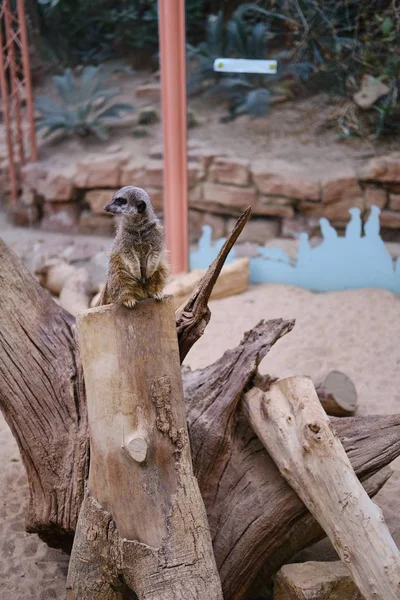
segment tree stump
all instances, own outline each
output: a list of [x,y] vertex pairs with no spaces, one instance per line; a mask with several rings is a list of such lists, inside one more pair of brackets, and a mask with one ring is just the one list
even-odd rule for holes
[[185,600],[202,598],[222,600],[222,590],[215,562],[205,508],[193,473],[186,420],[173,303],[170,298],[160,302],[152,300],[141,302],[132,310],[111,305],[89,310],[77,319],[77,329],[86,384],[90,443],[90,465],[87,490],[79,519],[70,564],[67,587],[69,600],[123,599],[127,589],[134,591],[139,600]]

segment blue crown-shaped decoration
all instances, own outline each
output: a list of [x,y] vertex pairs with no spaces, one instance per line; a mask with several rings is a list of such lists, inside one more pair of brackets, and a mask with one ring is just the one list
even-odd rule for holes
[[[282,249],[259,247],[257,255],[250,260],[250,282],[255,283],[285,283],[316,291],[329,291],[369,287],[386,289],[400,295],[400,258],[394,263],[380,235],[380,223],[379,219],[380,209],[376,206],[371,206],[368,219],[363,227],[360,208],[353,208],[349,210],[351,217],[346,227],[345,235],[341,237],[327,219],[320,218],[320,226],[323,239],[319,245],[311,247],[307,233],[301,233],[296,260],[291,260]],[[212,244],[210,226],[204,226],[198,250],[190,254],[190,268],[207,268],[218,253],[225,240],[221,239]],[[232,262],[235,253],[231,252],[228,261]]]

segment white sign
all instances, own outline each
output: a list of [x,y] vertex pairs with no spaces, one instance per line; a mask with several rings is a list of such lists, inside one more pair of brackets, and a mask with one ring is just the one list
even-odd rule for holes
[[220,72],[243,73],[273,74],[277,72],[277,61],[275,60],[240,59],[228,58],[217,58],[214,62],[214,71]]

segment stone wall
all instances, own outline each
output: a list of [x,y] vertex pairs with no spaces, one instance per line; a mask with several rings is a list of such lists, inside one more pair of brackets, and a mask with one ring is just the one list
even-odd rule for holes
[[[227,155],[217,154],[211,149],[192,142],[189,146],[188,155],[189,208],[191,242],[197,242],[203,224],[211,224],[215,238],[224,236],[232,226],[236,216],[250,204],[254,215],[242,234],[241,241],[263,243],[278,236],[291,237],[304,230],[311,235],[319,235],[318,219],[325,216],[336,228],[344,227],[349,217],[348,208],[359,207],[365,215],[372,203],[381,209],[381,224],[384,239],[400,239],[400,153],[369,159],[356,170],[346,166],[327,172],[316,165],[314,170],[280,160],[267,158],[251,163],[247,160]],[[40,222],[41,229],[53,231],[110,234],[114,231],[114,218],[104,213],[103,208],[115,190],[124,185],[137,185],[148,190],[158,214],[163,215],[163,157],[161,147],[153,148],[146,159],[132,159],[130,154],[111,147],[103,156],[88,156],[75,164],[39,163],[29,165],[23,169],[23,187],[20,205],[12,211],[15,221],[21,224]]]

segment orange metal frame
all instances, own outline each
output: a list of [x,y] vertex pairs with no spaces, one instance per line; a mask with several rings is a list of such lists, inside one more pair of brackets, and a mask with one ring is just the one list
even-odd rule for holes
[[[11,194],[13,202],[17,202],[18,192],[18,178],[19,168],[25,164],[27,159],[33,161],[37,161],[37,152],[32,89],[30,73],[29,45],[27,35],[25,9],[23,0],[17,0],[17,6],[15,14],[11,9],[10,0],[3,0],[0,10],[0,90],[2,98],[2,113],[5,126]],[[24,123],[27,123],[30,151],[28,157],[26,156],[25,135]],[[21,88],[25,88],[26,116],[23,111],[21,92]],[[3,37],[3,24],[5,33]]]
[[163,127],[164,151],[164,217],[167,245],[170,255],[170,262],[173,273],[187,272],[189,255],[188,248],[188,202],[187,179],[187,116],[186,101],[186,55],[185,32],[185,0],[159,0],[159,20],[161,71],[161,88]]

